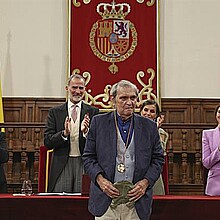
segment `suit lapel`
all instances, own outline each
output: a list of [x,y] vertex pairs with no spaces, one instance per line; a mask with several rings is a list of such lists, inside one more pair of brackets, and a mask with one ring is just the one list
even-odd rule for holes
[[[108,146],[112,148],[113,155],[116,156],[117,149],[115,149],[117,148],[112,146],[117,146],[117,141],[116,128],[115,124],[114,113],[111,113],[109,120],[109,139],[108,143],[111,144]],[[112,131],[114,132],[111,132]]]
[[[141,162],[138,160],[140,160],[137,149],[138,147],[137,148],[138,143],[140,143],[142,135],[142,130],[140,128],[140,123],[141,123],[136,115],[134,113],[134,137],[135,153],[135,172],[138,166],[138,162]],[[135,176],[135,173],[134,174]]]
[[88,111],[88,106],[83,102],[82,101],[81,109],[80,118],[80,122],[82,122],[84,118],[84,116]]
[[113,111],[110,115],[109,119],[108,124],[105,125],[108,126],[108,130],[109,130],[108,136],[106,136],[106,144],[109,150],[108,149],[109,155],[109,157],[111,157],[110,164],[112,167],[111,172],[112,170],[111,176],[113,181],[115,173],[115,168],[117,152],[117,140],[116,129],[114,116],[114,112]]
[[64,124],[65,120],[68,115],[68,106],[67,102],[60,106],[61,107],[57,110],[59,111],[56,111],[56,116],[58,120],[64,129]]
[[140,123],[141,123],[138,119],[138,118],[134,113],[134,133],[135,131],[134,139],[135,145],[139,142],[141,138],[141,134],[142,132],[140,128]]
[[213,132],[213,145],[214,149],[220,145],[220,134],[218,126]]
[[92,114],[91,110],[91,106],[87,104],[82,101],[81,109],[80,118],[80,122],[82,122],[84,118],[85,114],[89,113],[89,114],[90,120],[93,115],[90,115],[90,114]]

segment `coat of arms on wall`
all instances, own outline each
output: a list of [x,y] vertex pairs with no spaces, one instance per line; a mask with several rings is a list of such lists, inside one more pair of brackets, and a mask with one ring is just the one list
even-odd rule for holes
[[159,95],[159,79],[158,36],[158,0],[69,0],[70,16],[70,51],[69,55],[70,67],[70,73],[73,74],[77,73],[82,75],[86,81],[86,88],[85,101],[90,104],[96,106],[105,111],[112,108],[110,97],[110,90],[113,84],[123,79],[129,80],[136,85],[139,90],[137,108],[147,99],[158,99]]
[[130,57],[134,52],[137,45],[137,33],[136,29],[134,25],[131,21],[125,19],[126,15],[130,13],[131,9],[130,5],[127,3],[120,3],[116,4],[114,0],[112,3],[99,3],[97,6],[97,12],[102,18],[95,23],[92,27],[89,40],[90,42],[90,46],[93,52],[97,57],[103,61],[113,63],[108,67],[109,71],[114,74],[118,72],[118,67],[115,63],[123,61]]

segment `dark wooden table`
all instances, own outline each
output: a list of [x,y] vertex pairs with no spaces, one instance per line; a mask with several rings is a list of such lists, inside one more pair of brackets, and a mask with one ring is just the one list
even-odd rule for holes
[[[0,220],[46,220],[58,219],[61,220],[94,220],[93,216],[89,213],[87,208],[88,202],[88,197],[84,196],[59,196],[55,195],[45,196],[34,195],[30,196],[14,196],[10,194],[2,194],[0,197]],[[169,195],[165,196],[154,196],[153,209],[151,220],[219,220],[220,201],[220,197],[198,196],[176,196]]]

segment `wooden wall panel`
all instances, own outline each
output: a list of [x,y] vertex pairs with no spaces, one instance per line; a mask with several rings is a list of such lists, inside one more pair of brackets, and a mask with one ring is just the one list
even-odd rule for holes
[[[169,133],[169,138],[167,150],[169,161],[169,172],[170,194],[203,194],[203,174],[201,160],[201,140],[202,130],[215,127],[216,123],[214,113],[216,106],[220,104],[220,99],[181,99],[163,98],[161,101],[162,110],[165,114],[165,122],[162,127]],[[9,151],[10,157],[9,161],[5,167],[7,174],[7,178],[9,186],[9,192],[19,192],[21,183],[25,177],[32,180],[36,190],[37,188],[37,183],[39,152],[39,146],[43,144],[43,136],[44,128],[49,108],[65,103],[65,98],[3,98],[5,122],[13,122],[18,123],[22,122],[29,123],[42,123],[44,127],[38,128],[6,128],[6,134],[9,145]]]
[[54,99],[48,98],[50,99],[39,99],[37,100],[35,106],[36,104],[36,116],[35,120],[38,122],[46,122],[48,111],[49,109],[53,107],[64,103],[65,101],[65,99],[64,98]]
[[[207,123],[212,123],[210,122],[216,121],[213,111],[213,103],[209,102],[205,105],[203,105],[201,110],[202,112],[202,120]],[[216,102],[215,107],[218,106],[219,103],[217,103]]]

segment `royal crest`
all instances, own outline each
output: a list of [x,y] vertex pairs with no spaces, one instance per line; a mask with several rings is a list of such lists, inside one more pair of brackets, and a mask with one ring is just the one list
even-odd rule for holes
[[137,34],[136,29],[134,25],[131,21],[125,19],[126,15],[130,13],[131,9],[130,5],[126,3],[122,3],[118,4],[114,1],[111,3],[99,3],[97,6],[97,13],[103,18],[94,23],[91,30],[90,35],[89,42],[90,40],[90,46],[93,52],[97,57],[103,61],[112,63],[108,68],[110,72],[114,74],[118,72],[118,67],[115,63],[124,61],[131,56],[134,52],[137,45]]

